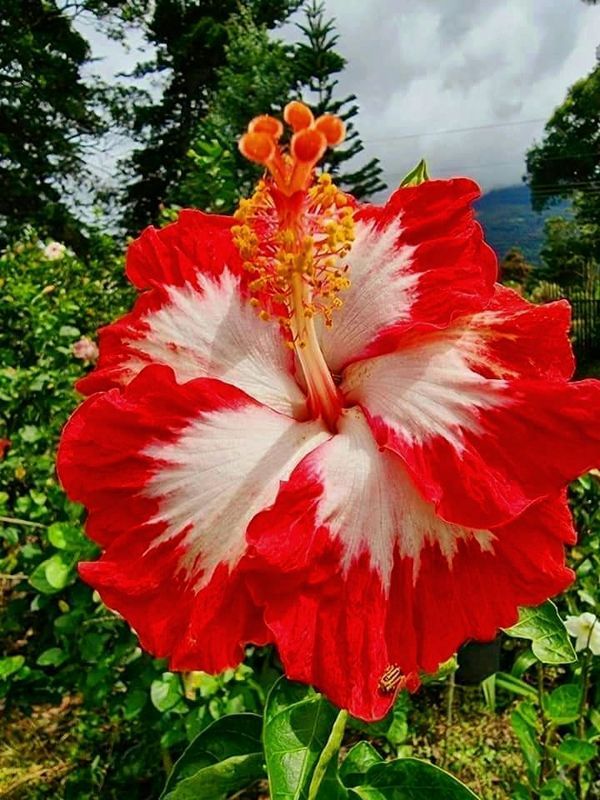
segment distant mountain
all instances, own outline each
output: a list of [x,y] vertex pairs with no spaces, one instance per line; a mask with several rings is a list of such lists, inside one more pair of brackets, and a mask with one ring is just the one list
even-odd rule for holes
[[530,263],[540,264],[540,251],[543,241],[544,221],[550,217],[568,214],[570,205],[568,201],[560,201],[542,213],[534,212],[531,207],[529,186],[522,184],[489,191],[476,203],[477,216],[484,228],[486,239],[501,259],[511,247],[516,246],[520,248]]

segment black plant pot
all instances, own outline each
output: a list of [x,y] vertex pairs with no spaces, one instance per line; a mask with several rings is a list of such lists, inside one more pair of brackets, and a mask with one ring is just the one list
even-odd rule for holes
[[477,685],[486,678],[500,669],[501,638],[500,634],[494,641],[485,643],[473,641],[467,643],[458,651],[458,669],[456,673],[456,682],[461,685]]

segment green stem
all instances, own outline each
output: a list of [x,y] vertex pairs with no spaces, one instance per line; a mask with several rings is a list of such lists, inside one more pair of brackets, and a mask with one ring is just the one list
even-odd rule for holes
[[12,525],[18,525],[31,527],[40,529],[44,529],[49,526],[43,524],[28,520],[7,516],[0,516],[0,523]]
[[338,715],[335,721],[328,739],[323,749],[316,765],[309,789],[307,800],[316,800],[323,779],[329,765],[333,758],[337,758],[342,741],[348,716],[347,710],[341,710]]

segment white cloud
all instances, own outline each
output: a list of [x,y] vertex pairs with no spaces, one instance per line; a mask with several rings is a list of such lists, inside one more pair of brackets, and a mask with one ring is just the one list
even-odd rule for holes
[[[544,123],[574,81],[588,73],[595,63],[595,49],[600,39],[600,9],[587,6],[579,0],[422,0],[418,3],[393,0],[325,0],[328,14],[335,16],[340,37],[338,47],[349,63],[340,78],[340,93],[356,93],[361,108],[358,124],[369,157],[378,155],[392,186],[424,155],[436,175],[469,174],[478,179],[485,189],[518,183],[524,170],[524,152],[542,132]],[[476,130],[431,135],[439,131],[497,125]],[[298,36],[287,25],[285,38]]]
[[[349,61],[338,86],[340,95],[355,93],[361,110],[357,125],[366,147],[365,157],[379,156],[391,187],[424,155],[433,175],[470,174],[487,189],[519,183],[524,170],[524,152],[542,134],[544,124],[574,81],[587,74],[594,65],[596,48],[600,40],[600,7],[591,7],[578,0],[345,0],[326,0],[327,15],[335,17],[339,35],[338,50]],[[129,40],[129,49],[87,29],[95,55],[102,59],[91,68],[109,80],[151,56],[138,33]],[[301,36],[290,22],[279,31],[286,40]],[[105,174],[115,169],[109,156],[103,166]],[[156,93],[158,88],[146,80],[143,85]]]

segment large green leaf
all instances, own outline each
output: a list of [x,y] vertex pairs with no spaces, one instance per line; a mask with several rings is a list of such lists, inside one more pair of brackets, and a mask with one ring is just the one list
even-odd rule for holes
[[322,777],[317,776],[317,772],[313,773],[308,795],[309,800],[348,800],[348,792],[341,780],[338,768],[338,752],[335,757],[329,761],[324,776]]
[[[271,800],[308,800],[312,780],[323,749],[327,743],[338,714],[337,710],[320,695],[309,688],[280,678],[272,687],[265,709],[263,737]],[[332,776],[329,770],[328,779]]]
[[362,784],[349,790],[349,797],[358,800],[432,800],[436,798],[447,800],[477,800],[477,797],[469,788],[445,771],[427,762],[412,758],[406,758],[375,764],[370,767],[365,776]]
[[360,741],[350,749],[340,768],[340,776],[345,786],[352,787],[360,784],[364,780],[364,776],[368,769],[375,764],[379,763],[383,760],[381,756],[369,742],[365,741]]
[[571,663],[576,660],[576,655],[571,644],[563,622],[559,615],[555,605],[550,600],[536,608],[521,608],[518,621],[513,627],[504,630],[509,636],[528,639],[532,640],[532,650],[534,654],[541,662],[549,664]]
[[264,760],[261,741],[262,719],[256,714],[232,714],[221,718],[207,727],[194,739],[174,766],[161,796],[161,800],[221,800],[265,777]]

